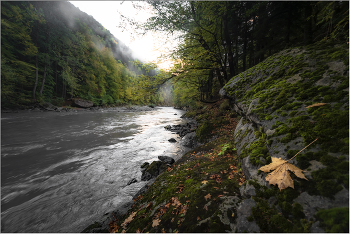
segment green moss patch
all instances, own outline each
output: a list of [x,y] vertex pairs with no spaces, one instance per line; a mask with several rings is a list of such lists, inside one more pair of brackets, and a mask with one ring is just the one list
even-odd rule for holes
[[337,233],[348,233],[349,231],[349,208],[347,207],[342,207],[338,208],[334,208],[326,210],[321,210],[317,212],[316,216],[321,222],[321,226],[326,232]]

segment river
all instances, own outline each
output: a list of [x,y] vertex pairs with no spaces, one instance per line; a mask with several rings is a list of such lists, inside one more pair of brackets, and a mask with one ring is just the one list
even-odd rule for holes
[[[169,137],[181,140],[179,136],[163,129],[165,125],[183,124],[187,121],[179,117],[185,112],[171,107],[158,107],[151,111],[135,112],[120,112],[113,110],[70,112],[1,113],[1,232],[81,232],[88,224],[100,219],[103,214],[114,210],[118,206],[131,200],[133,195],[147,183],[140,180],[141,176],[140,166],[145,162],[157,161],[160,154],[170,156],[177,160],[189,149],[181,146],[179,142],[173,143],[168,142]],[[126,186],[128,182],[134,178],[138,179],[137,183]]]

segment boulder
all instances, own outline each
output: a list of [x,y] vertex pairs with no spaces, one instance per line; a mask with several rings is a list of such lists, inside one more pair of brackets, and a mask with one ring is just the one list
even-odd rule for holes
[[147,169],[142,172],[141,181],[147,181],[153,178],[155,178],[165,170],[169,167],[164,163],[160,161],[153,161],[147,168]]
[[[330,209],[336,207],[349,207],[349,198],[347,186],[347,179],[339,179],[348,177],[349,150],[348,145],[349,114],[348,110],[349,104],[348,82],[349,78],[348,65],[348,47],[344,45],[336,45],[329,43],[320,43],[305,47],[301,47],[282,51],[269,57],[262,62],[232,78],[220,91],[220,95],[229,100],[231,111],[241,116],[234,133],[234,143],[241,161],[242,169],[247,181],[252,180],[260,185],[241,187],[240,191],[243,198],[260,195],[257,186],[268,189],[276,185],[269,185],[265,178],[268,173],[260,172],[259,168],[270,163],[272,156],[288,160],[318,137],[318,140],[294,158],[288,162],[303,170],[308,180],[300,179],[293,179],[298,186],[299,196],[289,201],[282,201],[279,195],[268,201],[268,198],[260,198],[276,205],[284,202],[293,207],[295,203],[299,203],[303,208],[303,212],[307,220],[315,219],[323,223],[314,216],[321,209]],[[344,58],[337,58],[330,56],[318,56],[326,53],[344,53]],[[252,232],[257,230],[249,230],[249,225],[243,224],[241,228],[237,228],[238,232],[246,231]],[[323,231],[315,223],[310,231],[315,232]],[[319,103],[327,103],[324,105],[318,105],[310,106]],[[282,193],[291,188],[277,192]],[[288,218],[294,214],[288,214]]]
[[89,108],[93,106],[93,102],[86,100],[78,98],[73,98],[72,100],[72,104],[77,107],[85,108]]
[[196,143],[195,141],[195,137],[196,133],[194,132],[192,132],[187,134],[182,138],[181,145],[182,145],[186,147],[192,148],[194,147]]
[[158,159],[163,162],[163,163],[168,164],[170,165],[174,163],[175,161],[174,159],[168,156],[158,156]]

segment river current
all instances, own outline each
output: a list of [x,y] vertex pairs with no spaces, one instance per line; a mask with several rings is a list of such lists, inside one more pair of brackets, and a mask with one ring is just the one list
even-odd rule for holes
[[[165,125],[183,124],[187,122],[179,117],[185,112],[171,107],[158,107],[151,111],[135,112],[119,112],[115,110],[68,112],[2,113],[1,119],[1,232],[81,232],[86,226],[99,219],[105,213],[113,211],[117,207],[131,200],[133,195],[147,183],[140,180],[141,176],[140,166],[145,162],[151,162],[157,160],[159,155],[172,156],[176,161],[189,149],[179,144],[181,138],[177,135],[164,129]],[[128,181],[135,178],[139,181],[127,186]],[[168,138],[175,138],[178,142],[169,143]]]

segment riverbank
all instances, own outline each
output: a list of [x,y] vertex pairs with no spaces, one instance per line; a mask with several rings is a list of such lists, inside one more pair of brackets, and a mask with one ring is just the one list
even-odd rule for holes
[[[197,140],[209,142],[188,152],[170,168],[158,177],[146,193],[136,198],[130,209],[122,214],[117,212],[109,223],[94,223],[101,226],[99,231],[120,232],[289,232],[349,232],[349,146],[348,142],[349,96],[348,48],[345,44],[337,45],[330,43],[316,43],[310,46],[287,49],[271,56],[259,64],[232,78],[220,91],[220,95],[226,99],[212,105],[206,105],[196,110],[187,112],[185,116],[193,118],[199,123],[196,133]],[[86,231],[93,232],[97,230],[90,227]]]
[[[226,205],[237,202],[233,197],[239,193],[239,188],[245,181],[238,157],[232,144],[234,128],[239,119],[229,111],[227,100],[223,100],[214,104],[204,106],[197,110],[188,112],[183,116],[196,119],[200,124],[196,132],[196,138],[204,143],[188,152],[158,177],[148,185],[148,189],[144,189],[144,193],[135,198],[134,201],[122,207],[118,207],[113,213],[107,214],[100,220],[86,228],[83,232],[119,232],[124,229],[130,232],[143,231],[158,232],[162,231],[171,232],[193,232],[197,231],[208,232],[224,232],[227,226],[219,224],[214,216],[219,212],[223,214],[222,218],[226,220],[234,218],[234,212]],[[157,220],[162,215],[162,222],[155,226],[151,224]],[[197,224],[203,224],[199,230]],[[169,217],[167,221],[163,221],[165,217]]]
[[1,113],[18,113],[39,112],[72,112],[93,111],[106,111],[111,110],[119,112],[131,112],[146,111],[150,111],[155,110],[153,109],[158,107],[154,106],[146,106],[130,105],[114,107],[105,107],[101,106],[95,107],[83,108],[67,106],[58,107],[54,106],[51,104],[52,105],[47,105],[48,107],[39,106],[32,107],[25,109],[1,109]]

